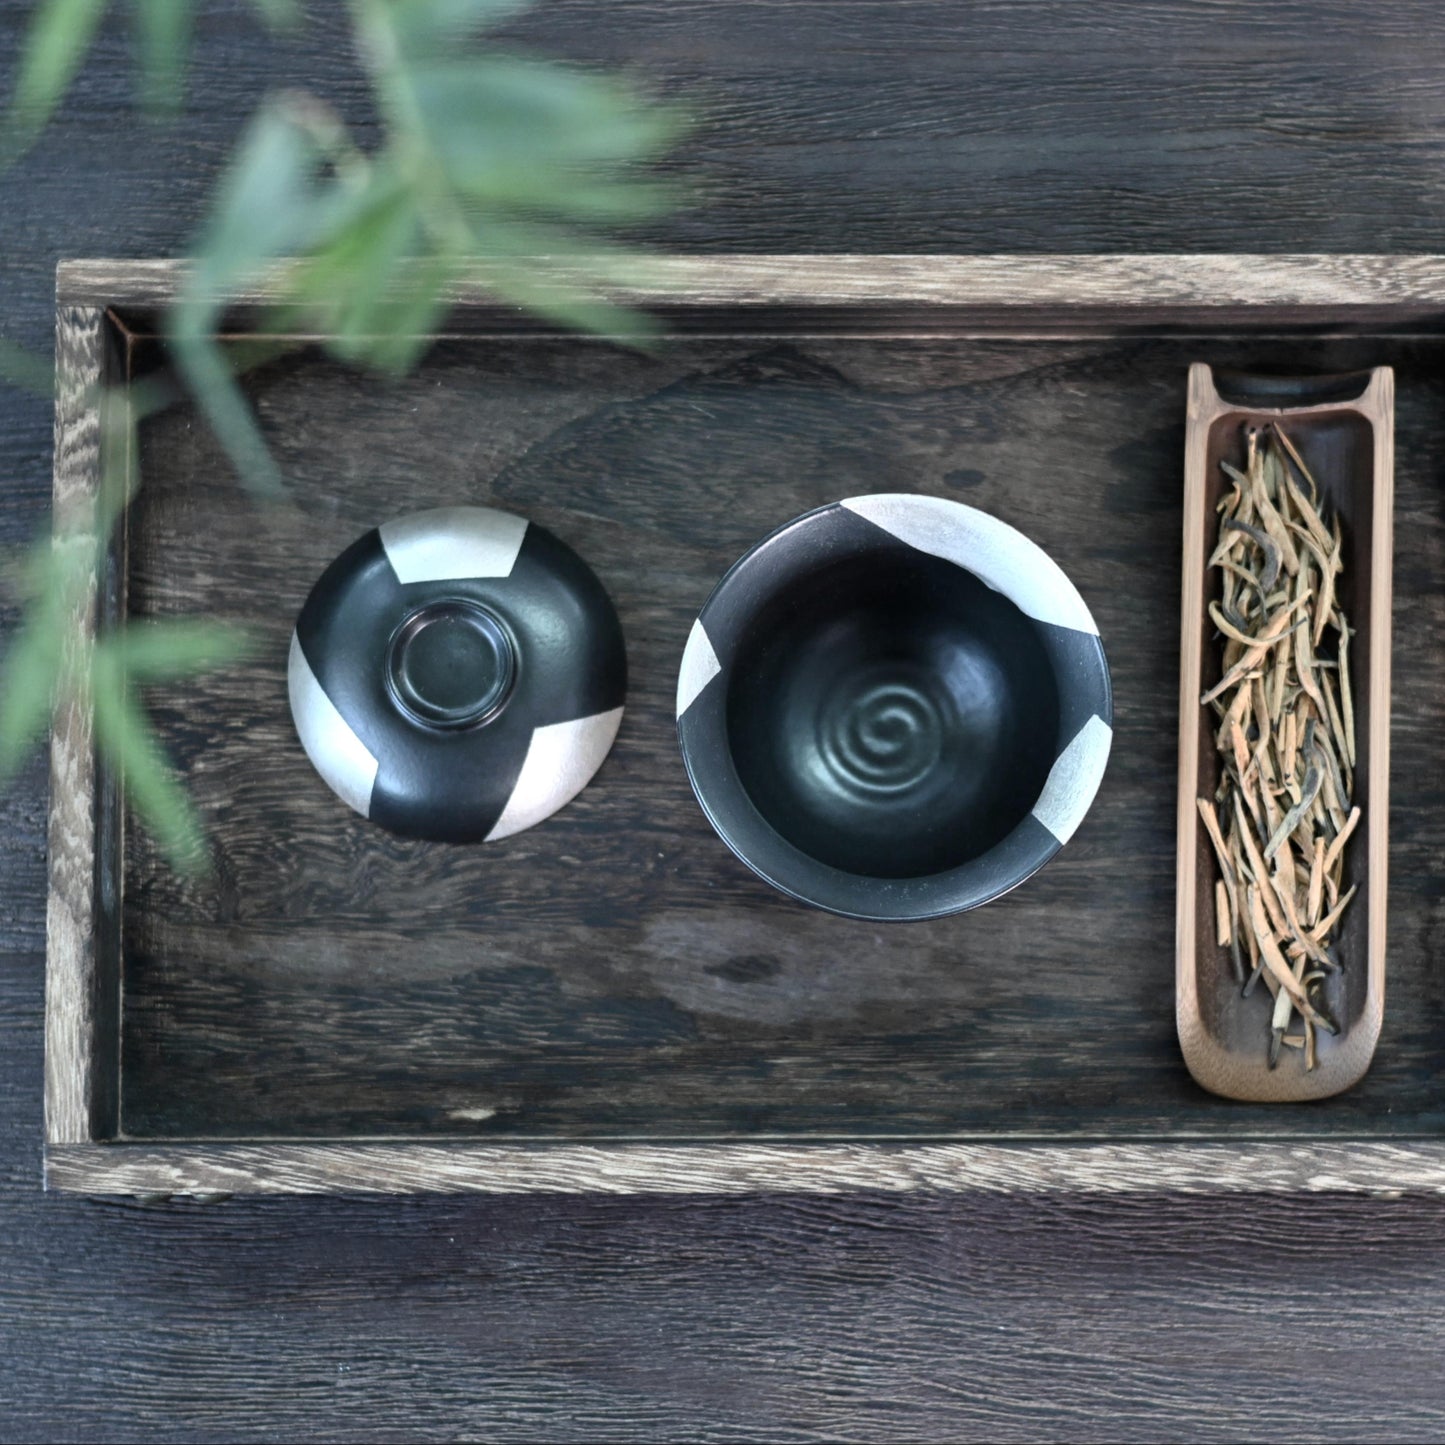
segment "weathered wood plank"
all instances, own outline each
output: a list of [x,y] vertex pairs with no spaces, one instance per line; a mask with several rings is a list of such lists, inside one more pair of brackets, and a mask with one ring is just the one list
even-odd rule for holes
[[1294,1143],[1205,1144],[1143,1141],[1125,1144],[1044,1143],[872,1145],[857,1143],[803,1145],[715,1142],[677,1146],[615,1143],[588,1145],[429,1144],[420,1142],[67,1145],[46,1151],[48,1187],[94,1194],[457,1193],[687,1194],[893,1192],[1153,1194],[1445,1193],[1445,1143],[1379,1145],[1352,1140],[1342,1144]]
[[[911,307],[1025,309],[1037,317],[1102,308],[1136,316],[1157,309],[1163,314],[1149,319],[1168,325],[1171,312],[1214,311],[1218,320],[1235,320],[1255,311],[1299,310],[1307,318],[1373,308],[1382,319],[1408,322],[1445,308],[1445,260],[1437,255],[1168,255],[791,255],[655,256],[639,266],[643,278],[636,285],[610,288],[618,299],[668,310],[696,307],[734,308],[793,307],[809,310],[833,307],[907,309]],[[176,296],[189,268],[183,260],[76,259],[57,264],[57,291],[64,304],[143,310],[164,305]],[[446,293],[458,306],[486,302],[485,270]],[[235,294],[238,305],[261,305],[279,293],[262,279]],[[586,272],[548,261],[562,280],[585,278]],[[494,319],[485,309],[481,325]]]
[[[75,1143],[93,1138],[93,1106],[100,1083],[96,1046],[95,832],[97,796],[91,720],[87,709],[70,701],[57,709],[52,732],[49,837],[48,965],[46,995],[46,1139],[52,1143]],[[98,308],[62,305],[57,314],[54,498],[54,531],[68,549],[95,551],[93,515],[100,483],[101,447],[98,394],[104,370],[103,314]],[[71,648],[84,648],[96,629],[98,574],[91,567],[71,621]]]

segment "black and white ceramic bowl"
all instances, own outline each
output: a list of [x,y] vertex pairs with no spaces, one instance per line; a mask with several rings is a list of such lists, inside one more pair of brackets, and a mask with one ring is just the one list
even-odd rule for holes
[[963,911],[995,899],[1040,869],[1074,834],[1100,786],[1111,743],[1111,688],[1104,652],[1089,609],[1060,567],[1026,536],[991,515],[946,499],[901,493],[850,498],[796,518],[753,547],[721,580],[694,625],[681,662],[676,705],[681,750],[697,798],[716,831],[741,860],[781,891],[835,913],[872,920],[922,919]]
[[518,516],[483,507],[452,507],[402,516],[364,534],[324,571],[300,611],[291,645],[288,677],[291,711],[302,745],[321,776],[341,799],[372,821],[403,835],[452,842],[495,841],[534,826],[564,805],[588,783],[607,756],[621,723],[626,685],[626,660],[620,621],[601,582],[578,554],[550,532]]

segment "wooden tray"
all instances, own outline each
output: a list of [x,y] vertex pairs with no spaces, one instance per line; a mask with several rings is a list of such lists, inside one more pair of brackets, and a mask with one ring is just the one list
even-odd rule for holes
[[[671,335],[649,356],[608,342],[557,336],[469,291],[417,376],[387,385],[303,351],[249,374],[246,385],[292,489],[290,505],[260,509],[245,498],[204,427],[181,405],[146,422],[137,459],[146,483],[77,630],[131,615],[215,614],[255,628],[263,646],[242,669],[151,695],[152,708],[216,843],[217,869],[203,882],[175,878],[127,820],[80,712],[57,716],[53,749],[45,1165],[50,1186],[92,1192],[524,1190],[1445,1188],[1445,984],[1431,957],[1445,849],[1440,668],[1445,614],[1445,259],[1339,257],[721,258],[667,261],[655,295]],[[1397,379],[1397,602],[1390,1008],[1373,1069],[1357,1088],[1322,1105],[1240,1107],[1192,1082],[1174,1037],[1172,934],[1182,475],[1187,369],[1192,362],[1300,374],[1392,365]],[[686,784],[670,717],[677,662],[696,609],[728,564],[776,523],[836,497],[885,488],[955,496],[998,514],[1046,547],[1078,584],[1100,626],[1114,675],[1116,739],[1109,774],[1088,819],[1051,867],[1004,900],[960,918],[883,928],[800,908],[755,879],[709,830]],[[618,747],[591,786],[552,821],[501,845],[459,850],[396,840],[348,814],[313,773],[292,733],[285,697],[286,646],[296,610],[319,569],[354,536],[396,512],[468,500],[530,514],[579,548],[610,587],[627,629],[633,690]],[[177,287],[173,262],[70,262],[59,269],[56,515],[62,525],[84,512],[101,460],[89,384],[157,369],[156,312]],[[260,294],[236,309],[236,331],[253,326]]]
[[[1249,1101],[1297,1101],[1329,1097],[1355,1085],[1370,1065],[1382,1025],[1385,988],[1388,836],[1394,380],[1388,366],[1341,377],[1216,379],[1209,365],[1197,364],[1190,371],[1185,471],[1177,886],[1177,1023],[1184,1059],[1199,1084],[1227,1097]],[[1218,867],[1195,801],[1214,797],[1221,771],[1210,710],[1199,705],[1201,693],[1219,680],[1219,649],[1206,604],[1219,593],[1207,562],[1218,540],[1218,504],[1227,487],[1221,461],[1242,462],[1245,426],[1282,425],[1321,486],[1330,514],[1340,519],[1346,541],[1339,595],[1357,635],[1352,682],[1358,747],[1354,801],[1361,806],[1363,823],[1344,850],[1345,882],[1360,890],[1337,939],[1346,967],[1328,982],[1327,1007],[1340,1026],[1339,1036],[1320,1035],[1318,1068],[1306,1072],[1297,1056],[1268,1064],[1270,997],[1264,988],[1243,999],[1226,950],[1217,947],[1214,890]]]

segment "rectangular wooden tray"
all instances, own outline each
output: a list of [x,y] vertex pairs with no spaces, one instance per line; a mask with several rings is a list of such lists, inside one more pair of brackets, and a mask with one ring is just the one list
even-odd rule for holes
[[[664,313],[669,337],[653,351],[552,333],[469,289],[417,375],[386,384],[302,350],[250,373],[245,384],[292,489],[285,506],[252,504],[187,405],[146,422],[137,455],[144,486],[76,629],[201,611],[252,627],[260,650],[234,671],[150,694],[152,709],[216,845],[211,877],[178,879],[129,820],[80,711],[57,715],[53,746],[46,1075],[48,1184],[93,1193],[487,1190],[695,1191],[885,1189],[1445,1189],[1445,987],[1431,958],[1445,845],[1440,750],[1445,574],[1445,257],[874,257],[672,257],[639,301]],[[1183,455],[1188,364],[1298,373],[1392,365],[1397,379],[1397,553],[1389,1005],[1373,1069],[1355,1090],[1320,1105],[1242,1107],[1203,1093],[1184,1069],[1173,1027],[1173,866]],[[968,916],[891,928],[855,923],[792,904],[750,874],[712,833],[688,790],[670,718],[677,663],[693,617],[716,579],[755,539],[808,507],[872,489],[952,495],[997,514],[1045,546],[1076,582],[1097,619],[1114,675],[1116,737],[1109,773],[1092,811],[1060,858],[1012,895]],[[463,850],[396,840],[346,813],[314,775],[291,730],[283,679],[294,614],[322,566],[356,535],[397,512],[459,501],[499,505],[537,518],[588,557],[617,601],[630,647],[631,695],[619,744],[591,787],[547,824],[501,844]],[[162,367],[156,321],[180,274],[175,262],[68,262],[58,273],[56,523],[83,516],[102,463],[92,386]],[[236,307],[235,332],[254,329],[260,293]]]

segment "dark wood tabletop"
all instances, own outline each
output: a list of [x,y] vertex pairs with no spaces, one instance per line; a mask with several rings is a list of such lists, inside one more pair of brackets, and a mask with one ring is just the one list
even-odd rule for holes
[[[0,805],[0,1440],[872,1440],[1439,1439],[1445,1432],[1445,1200],[1343,1197],[939,1197],[236,1199],[222,1204],[99,1202],[40,1190],[46,772],[37,752]],[[636,72],[697,109],[700,123],[679,159],[700,200],[649,235],[671,249],[721,251],[1445,251],[1445,14],[1436,0],[1133,0],[548,0],[511,32],[537,48]],[[57,258],[179,253],[238,130],[262,91],[304,81],[365,127],[367,105],[339,17],[320,5],[299,42],[268,41],[240,0],[205,9],[184,119],[156,126],[134,117],[126,28],[109,22],[62,116],[23,164],[0,180],[0,336],[49,353]],[[0,546],[20,545],[48,523],[51,452],[50,403],[8,388],[0,392]],[[0,0],[0,73],[11,73],[30,4]],[[1410,889],[1429,934],[1441,908],[1438,880],[1395,874],[1391,889]]]

